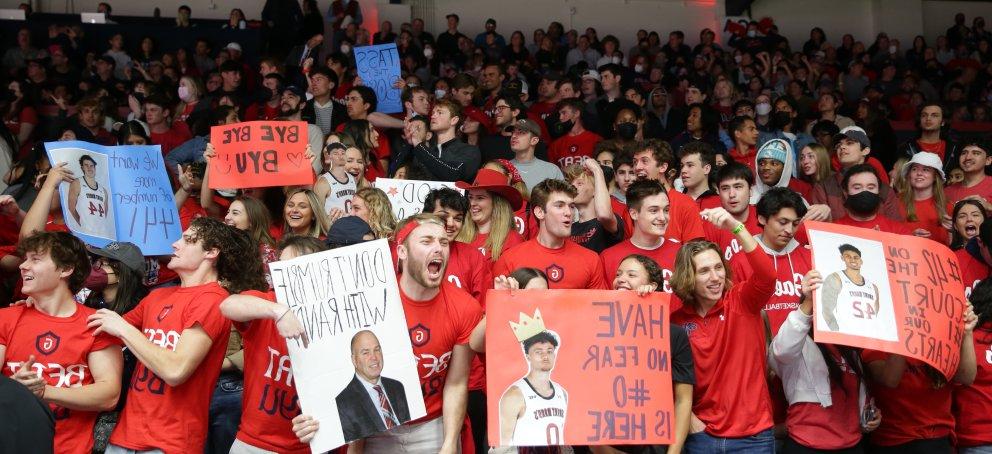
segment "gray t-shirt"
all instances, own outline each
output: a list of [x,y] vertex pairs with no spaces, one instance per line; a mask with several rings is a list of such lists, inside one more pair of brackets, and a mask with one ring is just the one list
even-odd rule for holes
[[514,159],[510,162],[516,167],[529,191],[535,186],[546,179],[564,179],[564,176],[559,167],[551,163],[535,158],[525,163]]

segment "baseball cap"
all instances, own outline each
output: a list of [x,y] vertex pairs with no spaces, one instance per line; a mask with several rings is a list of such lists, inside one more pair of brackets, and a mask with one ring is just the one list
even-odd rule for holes
[[562,79],[563,77],[560,71],[554,70],[548,70],[541,74],[541,79],[544,80],[554,81],[556,82]]
[[870,141],[866,133],[862,128],[855,126],[849,126],[844,128],[833,138],[834,142],[847,138],[857,142],[864,148],[870,148]]
[[513,79],[505,84],[504,89],[505,93],[511,94],[518,97],[522,94],[528,94],[528,87],[526,83],[520,79]]
[[912,156],[911,160],[904,165],[901,170],[902,172],[903,178],[906,178],[912,165],[917,164],[935,169],[939,174],[942,180],[946,178],[943,168],[943,162],[937,154],[930,152],[918,152]]
[[583,72],[581,77],[583,80],[588,79],[592,79],[598,82],[601,82],[601,77],[598,71],[590,69]]
[[302,99],[306,99],[306,92],[300,87],[296,85],[290,85],[283,88],[283,93],[289,91],[294,95]]
[[144,257],[138,247],[132,243],[128,242],[118,242],[114,241],[101,248],[96,248],[91,246],[87,246],[88,251],[92,254],[121,262],[125,266],[141,275],[145,274],[145,262]]
[[339,219],[332,224],[327,233],[326,243],[330,248],[348,246],[361,243],[367,241],[364,236],[372,232],[371,227],[363,220],[357,216],[347,216]]
[[504,128],[505,131],[523,130],[530,133],[535,136],[540,137],[541,133],[541,130],[537,123],[532,120],[528,119],[520,119]]
[[225,49],[230,50],[234,50],[239,52],[243,52],[240,44],[236,42],[229,42],[225,47]]
[[106,55],[102,55],[98,60],[102,61],[110,65],[115,66],[116,66],[116,61],[113,57]]

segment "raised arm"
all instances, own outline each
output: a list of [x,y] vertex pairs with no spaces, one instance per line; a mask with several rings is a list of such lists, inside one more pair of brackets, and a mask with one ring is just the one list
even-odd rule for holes
[[617,218],[612,209],[611,197],[602,168],[595,159],[584,159],[583,164],[592,177],[594,185],[594,205],[597,219],[607,232],[616,233],[618,228]]
[[970,302],[968,303],[964,315],[964,334],[960,348],[960,359],[958,367],[954,377],[954,381],[963,385],[971,385],[974,381],[977,374],[977,361],[973,338],[973,331],[978,319]]
[[63,181],[74,182],[74,177],[71,171],[66,167],[66,163],[59,163],[50,169],[34,201],[25,216],[18,236],[22,239],[37,231],[44,231],[51,210],[51,206],[54,197],[58,197],[57,186]]
[[839,276],[832,274],[823,282],[823,294],[821,298],[821,315],[829,328],[834,331],[839,331],[839,326],[834,313],[842,285]]

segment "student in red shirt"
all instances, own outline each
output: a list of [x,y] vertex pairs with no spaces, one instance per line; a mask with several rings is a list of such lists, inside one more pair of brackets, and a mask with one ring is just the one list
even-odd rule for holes
[[900,211],[907,226],[912,230],[914,235],[925,238],[929,238],[942,244],[947,245],[949,241],[948,229],[945,225],[945,219],[949,217],[950,208],[943,191],[943,182],[945,177],[940,158],[935,154],[928,152],[921,152],[914,155],[911,160],[902,167],[902,172],[906,185],[900,197]]
[[959,162],[960,167],[964,174],[964,181],[948,186],[945,190],[947,201],[954,202],[968,198],[980,198],[987,204],[992,204],[992,179],[986,173],[986,168],[992,165],[992,157],[989,153],[988,145],[981,141],[973,141],[962,144]]
[[59,453],[89,454],[93,447],[93,431],[99,412],[113,410],[120,395],[123,358],[119,341],[111,336],[94,331],[87,324],[87,318],[97,310],[75,303],[74,294],[81,290],[91,268],[85,245],[72,235],[62,232],[37,232],[20,241],[18,255],[25,258],[19,269],[23,284],[21,291],[34,302],[29,305],[21,305],[0,310],[0,358],[3,374],[19,382],[48,404],[55,417],[55,447]]
[[[228,296],[219,306],[223,315],[233,321],[236,329],[241,333],[244,346],[244,385],[240,426],[231,452],[249,452],[253,449],[292,454],[305,454],[310,452],[310,448],[298,440],[292,430],[292,419],[301,413],[291,371],[286,339],[296,339],[306,345],[306,334],[296,315],[286,307],[276,303],[274,291],[264,292],[249,290],[240,294]],[[280,260],[287,260],[326,249],[320,241],[312,237],[292,235],[282,241]],[[275,368],[277,373],[267,373]]]
[[149,125],[151,143],[160,145],[163,157],[175,148],[192,138],[192,134],[184,122],[178,121],[170,123],[171,105],[167,98],[157,95],[152,95],[145,99],[143,106],[145,120]]
[[508,178],[498,171],[483,167],[477,172],[475,180],[471,185],[461,182],[455,182],[460,188],[465,190],[469,203],[468,211],[469,217],[463,226],[459,238],[478,250],[491,261],[495,262],[509,249],[523,242],[522,237],[517,233],[514,218],[514,212],[520,209],[523,203],[520,192],[507,184]]
[[666,187],[670,205],[670,220],[667,232],[667,237],[684,243],[704,236],[703,225],[699,216],[699,210],[694,200],[688,196],[677,191],[673,187],[667,177],[669,168],[675,162],[671,148],[666,142],[658,140],[651,140],[637,145],[633,154],[634,171],[637,179],[648,179],[658,181]]
[[631,238],[602,252],[601,257],[603,261],[604,277],[607,282],[612,282],[619,272],[619,265],[625,258],[633,254],[638,254],[652,259],[661,270],[662,280],[659,290],[669,293],[672,292],[669,281],[673,271],[677,252],[681,245],[676,241],[664,238],[669,222],[669,205],[667,193],[662,185],[654,180],[640,180],[631,184],[627,192],[629,215],[633,221],[634,228]]
[[[103,308],[88,318],[89,326],[96,328],[96,333],[106,333],[121,339],[138,360],[128,392],[128,398],[108,445],[108,453],[159,449],[167,454],[203,451],[206,438],[210,399],[223,361],[231,326],[220,312],[219,305],[229,291],[239,292],[250,289],[267,290],[258,253],[245,233],[214,219],[204,217],[196,219],[173,246],[174,252],[167,266],[180,276],[181,286],[155,289],[124,317]],[[218,283],[224,281],[227,290]]]
[[557,110],[560,123],[559,127],[568,132],[564,135],[554,140],[548,148],[548,161],[559,166],[563,170],[570,165],[579,164],[585,159],[594,157],[595,145],[601,141],[602,137],[584,128],[581,115],[585,107],[583,102],[576,98],[570,98],[561,101],[558,105]]
[[845,215],[833,221],[838,224],[864,228],[868,228],[890,233],[907,234],[913,234],[905,225],[887,217],[880,212],[883,200],[880,194],[881,187],[878,175],[872,166],[865,164],[859,164],[845,170],[840,186],[845,190],[844,201]]
[[742,223],[722,208],[713,208],[700,213],[711,223],[736,235],[754,272],[750,278],[736,285],[732,285],[732,277],[727,264],[714,244],[706,241],[694,241],[684,245],[677,255],[675,271],[671,281],[674,292],[684,303],[681,309],[672,314],[672,322],[685,328],[688,334],[695,364],[696,384],[694,391],[693,416],[685,449],[690,454],[720,452],[774,453],[773,421],[766,377],[766,343],[761,309],[775,291],[775,278],[771,261]]
[[[761,228],[758,224],[756,210],[749,202],[751,198],[751,189],[754,183],[754,176],[750,169],[742,164],[735,162],[729,162],[719,169],[715,180],[720,201],[720,206],[745,226],[745,230],[754,235],[761,233]],[[735,235],[708,223],[704,224],[705,239],[716,243],[724,259],[736,266],[738,261],[734,258],[742,249],[741,243],[736,239],[736,235]]]
[[534,238],[507,251],[495,262],[492,275],[508,275],[517,268],[529,267],[541,270],[548,276],[550,289],[607,289],[607,284],[604,278],[601,260],[596,253],[577,244],[570,240],[573,218],[572,203],[578,191],[572,185],[560,180],[548,179],[536,185],[531,194],[531,209],[539,224],[538,232]]
[[731,135],[734,142],[734,147],[728,150],[728,154],[733,160],[749,167],[754,173],[755,158],[757,154],[757,144],[759,137],[759,131],[753,118],[746,116],[739,116],[732,118],[726,129]]
[[[978,360],[974,382],[967,386],[954,386],[952,390],[954,420],[956,424],[955,431],[958,453],[963,454],[978,454],[992,447],[992,390],[992,362]],[[977,322],[972,335],[975,352],[987,352],[992,350],[992,294],[992,280],[986,280],[976,286],[970,294],[969,300],[978,316]]]
[[[421,384],[427,412],[426,416],[389,431],[382,432],[354,443],[354,447],[370,453],[413,452],[425,452],[451,454],[458,452],[461,431],[466,414],[469,369],[474,354],[468,344],[471,335],[481,318],[481,308],[469,294],[445,281],[444,276],[449,254],[449,245],[443,223],[434,215],[421,213],[410,217],[401,223],[396,236],[396,253],[400,263],[399,290],[421,379]],[[320,426],[311,416],[301,415],[294,419],[294,431],[303,443],[308,443]]]
[[[870,388],[883,417],[881,424],[871,435],[870,442],[872,452],[895,453],[951,453],[951,438],[955,422],[952,406],[952,391],[955,387],[937,370],[922,361],[894,354],[864,349],[861,360],[867,367],[871,378]],[[977,372],[977,365],[973,332],[978,320],[969,302],[963,314],[964,329],[960,347],[960,362],[952,379],[955,384],[968,386],[974,382]]]

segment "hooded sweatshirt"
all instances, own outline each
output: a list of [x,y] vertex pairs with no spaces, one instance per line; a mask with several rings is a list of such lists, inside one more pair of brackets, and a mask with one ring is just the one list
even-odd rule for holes
[[787,187],[798,193],[804,200],[808,198],[811,188],[808,183],[793,177],[795,172],[794,154],[791,146],[788,141],[781,139],[772,139],[762,145],[757,151],[754,162],[755,176],[755,184],[751,190],[751,205],[756,204],[763,194],[771,188],[763,182],[758,174],[760,170],[759,162],[763,159],[774,159],[784,164],[782,173],[775,187]]
[[[779,329],[787,318],[789,313],[793,311],[798,307],[801,296],[801,286],[803,276],[812,269],[812,261],[810,249],[793,239],[780,251],[776,251],[770,248],[763,240],[763,234],[756,234],[755,238],[761,248],[768,254],[771,259],[776,278],[774,295],[768,299],[763,308],[768,316],[770,328],[773,336],[777,334]],[[739,268],[744,274],[742,280],[748,279],[754,271],[746,261],[742,260]]]

